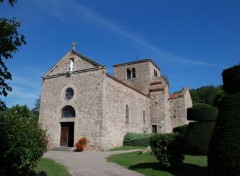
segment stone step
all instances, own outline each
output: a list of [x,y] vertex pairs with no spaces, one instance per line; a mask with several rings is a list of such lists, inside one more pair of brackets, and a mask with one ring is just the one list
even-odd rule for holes
[[55,147],[51,149],[48,150],[59,151],[74,151],[74,147]]

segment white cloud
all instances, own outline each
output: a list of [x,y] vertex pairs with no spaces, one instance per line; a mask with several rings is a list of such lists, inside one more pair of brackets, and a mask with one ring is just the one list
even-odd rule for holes
[[35,102],[38,98],[39,94],[39,92],[38,90],[34,90],[27,87],[16,86],[12,86],[12,92],[9,92],[8,96],[7,97],[3,97],[2,100],[5,102],[8,107],[11,107],[17,104],[23,105],[27,105],[29,108],[33,108],[33,106]]
[[21,77],[20,77],[16,75],[14,73],[12,77],[13,81],[12,83],[10,81],[10,85],[12,84],[14,87],[14,85],[16,86],[21,85],[28,88],[33,89],[40,89],[38,88],[42,86],[38,84],[40,83],[35,82],[37,81],[34,82],[31,80]]
[[39,92],[35,90],[31,89],[27,88],[29,87],[12,86],[12,92],[10,92],[8,96],[9,98],[24,99],[37,99],[39,94]]
[[18,76],[14,73],[12,77],[13,77],[12,81],[8,81],[8,83],[12,88],[12,92],[9,92],[7,97],[2,97],[2,99],[7,105],[9,107],[13,106],[17,104],[23,105],[27,105],[29,108],[33,108],[33,106],[35,102],[38,98],[41,90],[41,86],[40,82],[35,81]]
[[139,35],[135,32],[131,31],[124,26],[98,13],[92,9],[86,6],[82,5],[79,1],[67,0],[42,0],[40,1],[34,1],[36,5],[40,6],[45,9],[46,12],[55,17],[59,19],[67,25],[74,23],[74,25],[82,25],[81,21],[85,21],[102,27],[126,38],[154,52],[156,56],[162,59],[187,64],[193,65],[210,66],[217,66],[217,64],[206,62],[197,61],[184,58],[181,58],[170,53],[166,52],[155,46]]

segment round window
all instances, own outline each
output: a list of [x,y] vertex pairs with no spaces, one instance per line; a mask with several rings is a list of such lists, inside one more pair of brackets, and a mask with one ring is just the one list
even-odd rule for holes
[[73,97],[74,93],[73,89],[71,88],[67,88],[65,93],[65,97],[68,101],[69,100]]

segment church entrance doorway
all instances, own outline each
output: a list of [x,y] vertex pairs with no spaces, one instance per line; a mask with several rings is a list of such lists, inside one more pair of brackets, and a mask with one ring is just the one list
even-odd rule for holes
[[74,145],[74,122],[62,122],[60,123],[61,127],[60,142],[60,147],[73,147]]

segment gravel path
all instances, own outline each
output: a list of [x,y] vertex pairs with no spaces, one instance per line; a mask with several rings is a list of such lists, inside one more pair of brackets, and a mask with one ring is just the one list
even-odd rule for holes
[[132,151],[107,151],[103,152],[99,151],[86,151],[82,152],[60,151],[49,151],[44,154],[44,157],[52,159],[64,165],[73,176],[143,176],[143,175],[125,168],[116,164],[109,162],[107,162],[106,158],[111,155],[114,154],[125,153],[130,152],[135,150],[130,150]]

